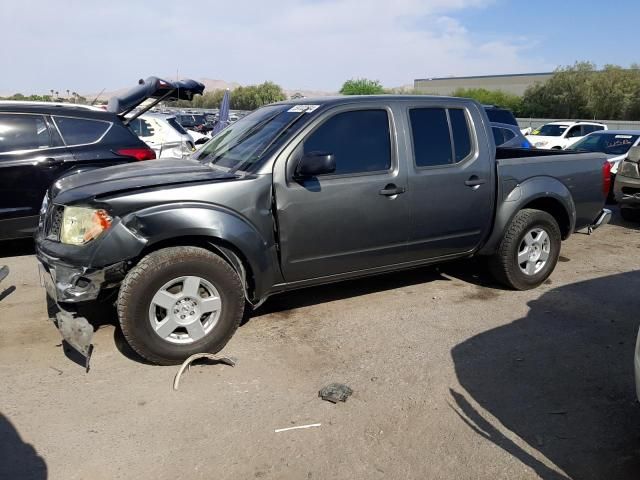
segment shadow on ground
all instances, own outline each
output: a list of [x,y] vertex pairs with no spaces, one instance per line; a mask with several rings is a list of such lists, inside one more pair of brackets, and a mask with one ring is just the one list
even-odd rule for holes
[[35,247],[33,239],[29,238],[28,239],[12,240],[8,240],[0,241],[0,258],[23,256],[32,255],[35,253]]
[[[246,313],[243,325],[256,317],[339,300],[440,280],[448,281],[453,277],[487,289],[502,288],[494,283],[486,271],[482,260],[476,259],[468,260],[375,276],[288,292],[271,297],[265,304],[255,311]],[[119,327],[116,310],[113,304],[116,298],[112,295],[96,304],[82,305],[74,309],[80,315],[85,317],[97,330],[105,325],[115,325],[114,342],[119,351],[128,358],[143,363],[147,363],[130,348]],[[65,351],[69,358],[82,366],[84,365],[74,353]],[[55,310],[50,307],[49,316],[55,316]]]
[[504,289],[496,284],[489,274],[481,258],[469,259],[414,269],[406,270],[346,281],[288,292],[276,295],[268,299],[266,303],[253,313],[252,317],[299,308],[390,290],[441,280],[448,281],[452,277],[480,287],[491,289]]
[[571,479],[640,479],[640,407],[635,396],[633,365],[634,346],[640,320],[638,314],[640,283],[640,272],[631,272],[568,285],[549,291],[536,300],[529,303],[530,311],[527,316],[512,323],[480,334],[454,347],[452,355],[459,383],[467,392],[451,392],[453,403],[464,421],[479,434],[518,458],[544,479],[563,478],[517,446],[497,429],[472,406],[471,398],[501,423],[565,472]]
[[5,479],[16,479],[27,480],[46,479],[48,474],[47,464],[44,460],[37,452],[33,446],[24,442],[20,436],[16,429],[6,416],[0,413],[0,478]]

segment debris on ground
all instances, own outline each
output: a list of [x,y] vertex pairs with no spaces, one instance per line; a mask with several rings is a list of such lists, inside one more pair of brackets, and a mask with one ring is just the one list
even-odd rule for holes
[[315,427],[320,427],[322,423],[315,423],[317,424],[312,424],[297,426],[285,428],[277,429],[274,430],[275,433],[278,433],[293,430],[301,429],[305,429]]
[[174,390],[178,390],[180,378],[186,368],[190,367],[191,363],[198,359],[205,358],[210,360],[215,363],[222,363],[233,367],[237,364],[237,360],[226,357],[219,357],[213,354],[205,353],[199,353],[191,356],[186,359],[182,364],[179,369],[174,378],[173,387]]
[[0,282],[4,280],[9,274],[9,270],[8,266],[3,266],[1,267],[0,268]]
[[344,384],[333,383],[326,386],[319,391],[318,395],[324,400],[331,402],[335,404],[339,401],[345,402],[349,396],[353,393],[353,390],[348,386]]

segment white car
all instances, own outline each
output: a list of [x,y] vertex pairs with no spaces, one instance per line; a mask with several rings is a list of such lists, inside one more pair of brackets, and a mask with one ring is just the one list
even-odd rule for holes
[[174,116],[156,113],[146,113],[131,121],[129,125],[136,135],[148,145],[156,152],[156,158],[187,158],[196,150],[194,138],[179,124]]
[[594,122],[551,122],[533,131],[526,137],[534,147],[542,149],[555,149],[559,150],[564,149],[572,145],[587,135],[597,131],[608,130],[607,126],[603,124]]

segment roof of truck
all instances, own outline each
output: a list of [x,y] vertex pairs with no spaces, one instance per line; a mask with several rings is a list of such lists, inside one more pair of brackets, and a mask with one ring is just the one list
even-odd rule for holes
[[414,101],[422,99],[429,99],[464,101],[473,101],[469,99],[457,97],[451,97],[432,95],[393,95],[384,94],[380,95],[340,95],[323,97],[292,99],[279,102],[275,104],[288,105],[329,105],[349,103],[370,102],[383,100],[390,101]]

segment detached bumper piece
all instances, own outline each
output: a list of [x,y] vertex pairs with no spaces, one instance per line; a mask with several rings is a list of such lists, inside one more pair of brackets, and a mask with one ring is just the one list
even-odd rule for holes
[[90,360],[94,348],[92,343],[92,339],[95,331],[86,318],[82,317],[76,317],[71,313],[60,309],[55,318],[55,323],[61,335],[65,342],[85,358],[85,369],[88,373],[90,366]]
[[607,209],[603,209],[592,225],[588,227],[588,233],[591,234],[595,230],[604,225],[608,224],[611,220],[612,214],[611,210]]

